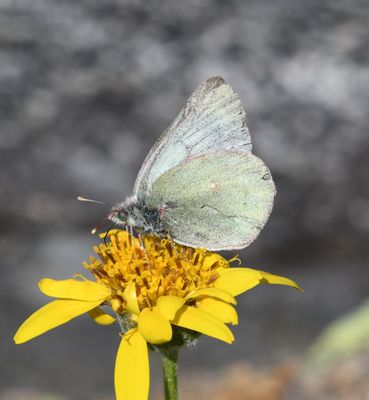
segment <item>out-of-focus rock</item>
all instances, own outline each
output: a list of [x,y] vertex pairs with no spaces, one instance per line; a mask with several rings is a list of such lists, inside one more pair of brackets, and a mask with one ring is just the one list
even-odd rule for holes
[[[141,0],[5,0],[0,2],[0,242],[1,258],[0,325],[3,329],[0,359],[4,366],[0,379],[1,391],[16,387],[33,387],[36,393],[49,392],[75,400],[99,400],[113,393],[113,365],[119,335],[113,328],[102,331],[82,317],[21,347],[14,347],[12,336],[22,321],[46,301],[37,290],[37,281],[44,276],[62,279],[82,270],[81,261],[88,257],[93,240],[88,231],[106,215],[109,206],[131,193],[135,177],[148,150],[176,115],[186,99],[201,81],[215,74],[223,75],[240,95],[245,105],[255,151],[271,168],[278,190],[274,211],[259,239],[241,254],[244,264],[295,278],[306,290],[305,294],[295,294],[285,288],[258,288],[239,299],[240,325],[235,328],[236,343],[229,347],[205,340],[196,348],[196,354],[184,356],[183,371],[191,369],[194,364],[204,367],[245,359],[270,365],[300,351],[326,323],[360,302],[368,293],[367,269],[369,217],[369,182],[368,177],[369,127],[369,8],[366,0],[340,1],[269,0],[261,2],[238,0],[145,1]],[[78,203],[75,199],[78,194],[107,202],[107,207]],[[273,393],[278,393],[278,386],[260,378]]]
[[[135,176],[146,152],[171,121],[199,82],[214,74],[222,74],[234,87],[245,103],[256,152],[268,163],[276,179],[278,194],[275,210],[258,251],[276,250],[290,253],[288,242],[318,244],[314,251],[329,249],[346,253],[367,236],[369,228],[369,188],[367,176],[369,105],[367,89],[369,82],[368,56],[369,12],[366,2],[297,2],[285,0],[279,3],[238,1],[221,3],[214,0],[185,2],[186,6],[174,5],[170,0],[159,3],[115,0],[70,2],[65,0],[54,2],[39,0],[30,2],[3,2],[0,9],[0,220],[7,231],[26,225],[71,224],[90,227],[91,212],[73,201],[76,194],[82,193],[113,203],[130,194]],[[307,246],[292,246],[300,251]]]
[[[180,379],[180,395],[182,399],[187,400],[203,399],[210,398],[216,400],[281,400],[284,392],[288,384],[294,377],[296,370],[296,366],[295,362],[291,361],[272,368],[256,368],[249,364],[245,363],[235,363],[223,368],[215,373],[197,371],[196,374],[187,374]],[[159,393],[154,397],[157,399],[163,398]]]
[[313,399],[326,400],[363,400],[367,399],[369,388],[368,373],[369,375],[369,346],[366,349],[343,359],[339,362],[331,365],[327,368],[323,370],[320,369],[316,371],[310,370],[311,374],[302,373],[285,393],[284,400],[309,400]]
[[64,400],[63,398],[49,393],[42,393],[36,392],[30,389],[31,390],[21,389],[13,389],[3,392],[5,393],[0,393],[0,400]]

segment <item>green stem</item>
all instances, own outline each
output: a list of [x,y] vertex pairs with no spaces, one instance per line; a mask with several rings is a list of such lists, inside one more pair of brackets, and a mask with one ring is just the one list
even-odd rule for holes
[[163,371],[164,378],[165,400],[178,400],[178,390],[177,375],[177,371],[178,363],[177,365],[178,355],[178,349],[173,347],[169,349],[161,350],[161,360]]

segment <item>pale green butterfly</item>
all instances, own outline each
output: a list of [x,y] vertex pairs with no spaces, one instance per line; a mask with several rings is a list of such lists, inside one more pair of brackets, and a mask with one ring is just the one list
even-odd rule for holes
[[240,249],[246,247],[256,238],[266,222],[271,212],[276,191],[270,172],[263,162],[251,153],[251,137],[245,121],[245,113],[239,97],[222,77],[211,77],[200,85],[191,96],[175,120],[159,139],[147,156],[138,175],[132,196],[113,208],[107,217],[117,224],[132,228],[141,233],[149,233],[170,237],[179,244],[213,250]]

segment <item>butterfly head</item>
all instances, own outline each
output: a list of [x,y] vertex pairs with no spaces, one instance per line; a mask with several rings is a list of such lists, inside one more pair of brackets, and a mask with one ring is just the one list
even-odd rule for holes
[[138,206],[137,201],[134,197],[128,197],[122,202],[113,207],[109,214],[108,214],[107,218],[116,224],[122,226],[126,227],[127,226],[131,226],[133,227],[137,225],[136,216],[138,210]]
[[128,214],[128,212],[126,208],[122,207],[114,207],[107,216],[105,220],[110,220],[116,224],[119,225],[123,226],[127,226]]

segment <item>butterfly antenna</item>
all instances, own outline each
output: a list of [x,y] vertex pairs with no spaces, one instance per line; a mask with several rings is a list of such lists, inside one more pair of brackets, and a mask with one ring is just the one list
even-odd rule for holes
[[77,199],[78,201],[87,202],[99,204],[106,205],[106,204],[100,201],[95,200],[87,198],[80,196],[78,196]]
[[91,234],[95,234],[104,222],[110,218],[108,217],[106,217],[102,219],[99,224],[98,224],[91,230]]
[[104,242],[107,247],[108,245],[106,240],[110,232],[113,228],[109,228],[104,237]]
[[100,223],[95,226],[91,231],[92,234],[95,234],[97,231],[105,221],[110,220],[112,216],[119,212],[119,210],[116,210],[114,209],[105,217],[100,221]]
[[[77,196],[77,199],[78,201],[87,202],[104,205],[107,205],[103,202],[92,199],[86,198],[82,196]],[[94,227],[91,231],[92,234],[95,234],[100,227],[104,222],[110,218],[111,214],[110,212],[109,215],[102,220],[101,221],[99,224]]]

